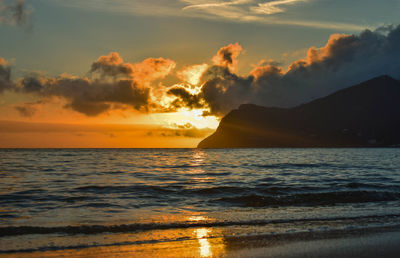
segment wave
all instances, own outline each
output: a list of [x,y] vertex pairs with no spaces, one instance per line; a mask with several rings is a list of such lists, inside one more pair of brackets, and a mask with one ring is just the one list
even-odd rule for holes
[[278,163],[274,164],[248,164],[255,167],[270,169],[303,169],[316,168],[335,169],[333,170],[342,169],[358,169],[379,170],[394,171],[394,169],[392,168],[384,167],[369,165],[361,165],[347,164],[349,165],[344,164],[322,163]]
[[[378,194],[385,193],[381,191],[392,190],[394,195],[400,194],[400,186],[397,185],[377,184],[343,181],[345,182],[332,182],[328,185],[320,184],[319,186],[305,185],[282,184],[270,182],[270,183],[262,181],[258,184],[254,184],[249,186],[244,186],[242,182],[230,182],[225,185],[197,188],[192,189],[189,183],[176,183],[156,186],[154,185],[141,185],[111,186],[98,186],[94,185],[79,187],[72,190],[73,192],[82,193],[110,194],[117,193],[144,193],[148,194],[150,193],[165,194],[164,198],[169,196],[167,195],[183,195],[189,197],[195,195],[230,195],[240,193],[244,193],[255,192],[265,194],[276,194],[305,193],[334,190],[337,191],[348,189],[363,189],[376,190],[370,192]],[[355,191],[349,191],[350,195]],[[342,192],[337,193],[341,194]]]
[[[326,163],[320,162],[322,163],[283,163],[261,164],[247,163],[243,163],[239,165],[228,164],[224,164],[224,167],[232,168],[253,167],[263,168],[270,169],[300,169],[317,168],[343,169],[354,169],[381,170],[394,171],[394,169],[392,168],[370,165],[338,164],[330,163]],[[182,164],[178,165],[152,164],[147,165],[138,165],[137,168],[156,169],[186,169],[201,168],[206,169],[215,165],[211,164]]]
[[134,193],[143,192],[150,193],[148,192],[165,193],[171,193],[177,190],[176,188],[181,188],[183,187],[176,186],[168,188],[169,187],[146,185],[138,185],[137,184],[133,185],[113,186],[108,185],[102,186],[96,185],[92,185],[74,188],[73,191],[77,192],[96,193]]
[[273,169],[301,168],[322,168],[320,167],[329,168],[329,167],[338,168],[336,167],[338,166],[327,163],[282,163],[279,163],[275,164],[253,164],[253,166],[262,168]]
[[330,205],[350,203],[383,202],[400,200],[400,193],[396,192],[366,191],[343,191],[341,192],[331,192],[309,193],[302,193],[290,195],[282,195],[274,196],[251,194],[253,195],[244,195],[233,197],[226,197],[213,200],[213,202],[221,202],[236,206],[245,207],[255,207],[278,206],[311,206]]
[[275,182],[268,183],[262,180],[257,184],[244,185],[240,182],[227,182],[222,185],[197,188],[191,188],[190,184],[185,184],[177,182],[172,184],[158,185],[133,184],[129,185],[92,185],[76,187],[68,191],[68,195],[63,191],[51,193],[41,189],[22,191],[0,195],[0,204],[9,205],[13,203],[14,207],[45,206],[50,204],[54,206],[67,204],[79,207],[106,208],[115,207],[113,200],[118,199],[139,201],[143,206],[161,205],[162,202],[177,203],[184,201],[188,203],[201,199],[205,205],[212,206],[220,205],[224,206],[247,207],[290,206],[306,206],[329,205],[352,203],[383,202],[400,200],[400,186],[391,184],[351,182],[347,181],[333,181],[318,185],[306,185],[286,184]]
[[153,230],[159,230],[178,229],[219,227],[240,226],[260,226],[272,224],[303,223],[315,222],[356,221],[368,220],[369,221],[392,221],[397,218],[400,219],[400,214],[386,214],[384,215],[352,216],[344,217],[331,217],[288,219],[255,220],[245,221],[223,221],[201,222],[195,222],[191,221],[171,223],[142,223],[113,225],[93,225],[71,226],[49,227],[23,226],[16,226],[0,227],[0,237],[6,237],[13,236],[38,234],[42,235],[51,234],[58,234],[79,235],[77,234],[91,235],[105,233],[132,233]]

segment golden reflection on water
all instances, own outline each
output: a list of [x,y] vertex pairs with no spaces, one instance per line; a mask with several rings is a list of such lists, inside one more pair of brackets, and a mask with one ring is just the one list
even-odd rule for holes
[[199,251],[201,257],[211,257],[212,255],[211,246],[207,238],[206,238],[211,231],[211,230],[206,228],[202,228],[200,229],[195,229],[196,236],[198,240],[200,247]]
[[195,167],[196,166],[201,166],[204,162],[205,158],[207,154],[204,151],[200,150],[195,150],[192,156],[191,165],[191,166]]
[[207,221],[208,218],[204,216],[191,216],[190,218],[189,216],[187,220],[192,222]]
[[[50,251],[26,253],[22,255],[20,253],[5,255],[5,257],[58,257],[62,256],[71,257],[158,257],[220,257],[226,255],[226,243],[223,237],[224,233],[221,228],[194,228],[190,229],[182,229],[156,230],[152,232],[143,232],[135,234],[119,234],[115,235],[111,234],[107,235],[107,239],[111,241],[120,243],[125,241],[130,242],[142,241],[150,243],[127,245],[115,245],[77,249],[71,249],[55,251]],[[187,239],[189,240],[168,241],[168,239],[180,239]],[[156,238],[159,242],[151,243]]]
[[[184,171],[186,172],[183,173],[194,175],[191,178],[192,181],[198,183],[208,183],[213,181],[216,179],[213,177],[207,176],[205,171],[202,166],[203,165],[207,155],[207,153],[202,150],[194,150],[192,156],[190,160],[190,168]],[[197,185],[192,183],[190,188],[199,188],[204,187],[201,185]]]

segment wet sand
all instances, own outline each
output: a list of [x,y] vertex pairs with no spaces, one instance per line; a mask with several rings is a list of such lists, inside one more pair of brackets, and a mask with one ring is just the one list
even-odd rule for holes
[[400,231],[396,231],[378,230],[380,231],[368,232],[355,231],[345,233],[337,231],[329,234],[313,233],[308,233],[292,234],[284,237],[280,236],[262,236],[240,237],[218,238],[202,238],[194,240],[175,241],[150,244],[132,245],[108,246],[50,251],[2,254],[1,257],[280,257],[284,258],[299,257],[338,257],[342,258],[351,257],[397,257],[400,252]]
[[238,250],[234,252],[227,253],[226,256],[231,257],[271,257],[290,258],[294,257],[298,258],[305,257],[333,257],[347,258],[359,257],[368,258],[385,257],[392,258],[399,257],[400,249],[400,232],[387,232],[385,233],[378,233],[365,236],[339,238],[318,240],[296,241],[274,246],[254,248]]

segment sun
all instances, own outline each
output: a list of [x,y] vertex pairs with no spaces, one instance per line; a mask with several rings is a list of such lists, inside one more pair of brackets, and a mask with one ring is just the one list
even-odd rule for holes
[[[209,113],[209,109],[205,104],[205,107],[193,109],[188,107],[180,107],[172,112],[161,113],[154,113],[149,115],[154,123],[159,124],[163,126],[172,128],[182,126],[188,126],[200,129],[216,129],[218,126],[220,118],[213,115],[203,115]],[[201,91],[203,84],[201,84],[201,78],[208,67],[207,63],[196,65],[188,66],[177,72],[176,75],[182,82],[174,85],[170,87],[161,89],[157,92],[153,90],[153,102],[157,103],[167,111],[171,105],[177,98],[171,95],[165,94],[168,90],[175,87],[182,88],[192,95],[198,95]]]
[[193,86],[198,86],[200,82],[201,78],[201,77],[206,70],[207,70],[208,66],[207,64],[201,64],[197,65],[194,65],[183,68],[182,70],[177,73],[177,77],[183,81],[184,82],[188,83]]
[[153,114],[150,115],[154,121],[167,127],[173,127],[190,124],[193,127],[200,129],[208,128],[211,129],[217,129],[219,122],[219,118],[215,116],[203,116],[204,111],[208,111],[205,109],[193,109],[191,110],[184,108],[176,112],[169,113],[165,113]]

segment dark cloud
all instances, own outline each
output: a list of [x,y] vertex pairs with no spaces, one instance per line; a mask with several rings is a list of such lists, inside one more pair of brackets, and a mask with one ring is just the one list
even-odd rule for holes
[[133,70],[133,66],[132,65],[128,63],[124,63],[122,59],[117,52],[113,52],[106,56],[102,56],[96,61],[92,64],[90,72],[92,73],[97,72],[99,72],[103,79],[104,77],[109,76],[116,77],[121,75],[130,77],[134,72]]
[[20,105],[16,105],[15,104],[14,109],[18,111],[19,114],[24,117],[30,117],[34,116],[36,112],[40,109],[42,104],[46,104],[46,102],[42,100],[37,100],[39,101],[31,102],[27,102]]
[[6,1],[0,0],[0,24],[3,23],[11,25],[16,25],[20,26],[23,25],[27,25],[30,21],[30,16],[31,12],[28,10],[24,0],[10,1]]
[[32,93],[39,92],[41,91],[43,87],[42,83],[43,83],[40,78],[40,75],[32,74],[22,78],[20,84],[22,87],[22,91],[26,92],[27,93]]
[[277,67],[274,67],[276,71],[270,69],[263,73],[253,74],[254,78],[252,85],[255,91],[254,97],[249,100],[254,103],[269,106],[294,106],[361,82],[372,78],[378,76],[386,74],[398,79],[400,78],[400,26],[388,30],[387,33],[381,33],[382,30],[374,31],[366,30],[358,35],[332,35],[325,46],[318,49],[314,47],[310,48],[305,59],[299,60],[290,65],[289,69],[286,73]]
[[22,79],[18,85],[18,90],[23,92],[36,94],[42,97],[62,97],[68,101],[67,107],[89,116],[94,116],[119,106],[124,105],[132,107],[137,110],[146,111],[149,100],[149,89],[140,87],[133,80],[125,79],[118,80],[114,82],[104,82],[101,80],[91,80],[87,78],[67,78],[63,77],[53,78],[47,78],[30,76]]
[[15,108],[19,113],[22,116],[27,117],[31,117],[35,114],[36,110],[37,109],[33,106],[29,105],[24,104],[26,105],[15,106]]
[[178,97],[172,104],[175,108],[183,107],[187,107],[192,109],[197,108],[209,109],[209,111],[204,114],[221,116],[230,111],[234,107],[244,103],[243,101],[250,98],[252,93],[251,85],[253,78],[251,77],[241,77],[230,71],[228,67],[218,66],[212,66],[202,75],[203,86],[198,94],[192,94],[186,89],[182,87],[173,87],[167,93]]
[[[62,76],[56,77],[47,77],[37,73],[29,74],[21,78],[16,82],[12,82],[10,77],[11,71],[4,59],[0,58],[0,93],[6,90],[10,90],[21,93],[37,95],[40,98],[45,99],[55,97],[59,97],[67,101],[66,107],[89,116],[95,116],[113,109],[123,109],[127,107],[133,108],[142,112],[148,112],[150,108],[160,109],[157,104],[151,102],[151,82],[157,79],[167,76],[175,67],[175,62],[169,59],[157,58],[150,58],[146,59],[141,63],[133,64],[124,62],[118,53],[113,52],[106,56],[102,56],[92,64],[90,74],[97,74],[101,76],[85,77]],[[30,109],[25,106],[14,107],[23,115],[26,116],[31,114]]]
[[186,89],[182,87],[174,87],[170,89],[169,89],[167,93],[175,96],[178,98],[174,101],[173,101],[171,105],[175,108],[186,107],[188,107],[192,109],[203,108],[204,106],[199,95],[192,94]]
[[[95,73],[101,75],[92,77],[77,77],[69,76],[47,77],[37,73],[29,74],[21,78],[16,82],[11,81],[11,70],[7,65],[6,60],[0,58],[0,93],[6,90],[22,93],[35,95],[42,99],[46,99],[54,97],[58,97],[67,101],[66,107],[89,116],[95,116],[113,109],[123,109],[129,107],[142,112],[148,112],[150,108],[161,110],[157,104],[151,102],[151,82],[157,79],[167,76],[175,67],[175,63],[171,60],[160,58],[150,58],[146,59],[141,63],[133,64],[124,62],[118,53],[111,53],[107,56],[102,56],[92,64],[90,73]],[[24,116],[31,115],[33,109],[26,106],[17,106],[16,109]],[[174,109],[165,109],[163,110],[173,111]]]
[[[203,76],[204,78],[211,77],[204,84],[199,94],[208,106],[210,110],[210,114],[212,114],[220,116],[230,111],[234,107],[238,106],[248,99],[251,92],[250,85],[251,87],[251,78],[245,77],[241,77],[231,72],[226,68],[216,66],[212,66]],[[212,78],[211,75],[216,76]]]
[[233,73],[226,67],[216,66],[210,67],[203,76],[204,85],[199,95],[210,108],[211,114],[223,114],[230,110],[235,108],[244,103],[252,103],[265,106],[288,107],[295,106],[326,95],[341,89],[384,74],[400,79],[400,26],[387,26],[374,31],[366,30],[357,35],[350,35],[336,34],[331,36],[326,45],[320,48],[312,47],[308,50],[306,58],[293,62],[286,71],[278,63],[270,62],[257,67],[247,76],[240,76]]
[[0,57],[0,94],[5,90],[9,89],[12,87],[11,76],[11,69],[8,65],[7,67],[7,61],[4,59]]

